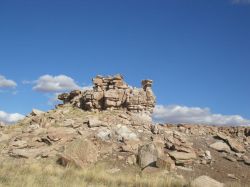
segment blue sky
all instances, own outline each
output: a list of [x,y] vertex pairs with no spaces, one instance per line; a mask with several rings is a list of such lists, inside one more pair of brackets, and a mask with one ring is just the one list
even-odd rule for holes
[[[147,78],[154,79],[154,91],[157,97],[159,118],[166,120],[182,119],[188,121],[190,116],[194,114],[199,116],[220,119],[212,117],[219,114],[223,117],[244,118],[244,124],[250,117],[250,101],[249,97],[250,93],[250,1],[246,0],[125,0],[57,0],[51,1],[47,0],[39,1],[26,0],[22,1],[14,0],[1,0],[0,5],[0,76],[0,109],[2,116],[9,117],[12,113],[28,114],[33,107],[45,110],[52,108],[49,102],[55,93],[64,90],[46,90],[42,92],[33,88],[42,81],[59,81],[55,76],[64,75],[72,79],[71,86],[90,86],[92,77],[98,74],[106,75],[119,73],[123,74],[129,85],[140,86],[140,80]],[[6,85],[6,80],[13,80],[17,85]],[[169,117],[169,113],[177,111],[176,118]],[[51,79],[41,80],[42,75],[50,75]]]

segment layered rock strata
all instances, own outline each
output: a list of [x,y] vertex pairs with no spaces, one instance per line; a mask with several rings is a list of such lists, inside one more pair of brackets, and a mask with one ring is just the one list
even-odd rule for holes
[[156,99],[152,90],[152,86],[153,80],[143,80],[141,83],[143,88],[133,88],[126,83],[121,75],[116,75],[114,76],[107,76],[109,77],[97,76],[92,79],[93,85],[93,89],[89,90],[82,91],[78,90],[75,90],[69,93],[64,93],[59,95],[57,98],[65,103],[63,104],[70,103],[73,105],[88,111],[99,110],[99,111],[104,110],[125,110],[133,112],[141,112],[152,113],[156,103]]

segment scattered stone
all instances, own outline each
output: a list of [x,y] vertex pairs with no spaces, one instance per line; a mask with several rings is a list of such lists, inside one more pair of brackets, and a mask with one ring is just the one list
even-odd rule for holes
[[120,118],[128,120],[130,118],[128,116],[124,114],[120,114],[119,116]]
[[42,137],[41,140],[41,142],[43,142],[47,144],[48,145],[52,145],[52,141],[47,137]]
[[121,146],[121,151],[124,152],[129,152],[135,154],[139,153],[138,152],[138,148],[140,144],[141,143],[137,140],[127,140],[123,143],[125,144]]
[[238,178],[233,174],[227,174],[228,177],[235,180],[239,180],[239,178]]
[[90,118],[88,121],[88,125],[90,128],[103,126],[107,126],[107,124],[106,124],[98,119],[99,118]]
[[26,141],[20,140],[16,140],[18,141],[13,141],[10,145],[10,146],[15,147],[20,149],[25,148],[28,146]]
[[176,166],[176,168],[184,171],[193,172],[194,170],[192,168],[180,166]]
[[72,128],[76,129],[82,126],[80,123],[74,123],[73,125],[72,123]]
[[52,135],[48,135],[47,138],[51,141],[56,142],[62,139],[60,138],[62,137],[59,137],[55,135],[51,134]]
[[228,160],[232,162],[236,162],[237,161],[234,157],[227,155],[223,156],[223,159],[224,157],[227,161]]
[[191,182],[191,187],[204,187],[204,184],[207,187],[224,187],[224,184],[217,181],[207,176],[201,176],[195,179]]
[[211,160],[212,158],[210,151],[206,150],[205,153],[205,159],[207,160]]
[[161,169],[165,169],[169,171],[171,171],[175,169],[175,163],[169,156],[165,155],[165,156],[158,157],[156,162],[156,166]]
[[63,123],[63,125],[61,126],[68,127],[72,127],[74,125],[75,121],[71,119],[66,119]]
[[65,155],[59,155],[59,157],[57,161],[57,163],[65,167],[72,166],[76,166],[74,167],[79,168],[83,169],[85,165],[84,164],[82,161],[72,157]]
[[151,114],[146,112],[138,112],[136,113],[132,113],[131,116],[131,121],[133,126],[146,126],[150,127],[152,123],[152,121]]
[[33,158],[37,157],[40,153],[41,155],[41,150],[37,149],[14,149],[10,151],[10,156],[14,157],[29,158]]
[[122,141],[127,140],[138,140],[138,138],[136,134],[131,131],[128,127],[124,125],[118,124],[116,127],[115,132],[118,136],[118,140]]
[[159,130],[157,125],[151,125],[151,132],[154,134],[159,134]]
[[137,160],[135,155],[131,155],[127,157],[127,159],[126,163],[130,165],[135,165]]
[[250,159],[246,156],[244,156],[242,157],[244,162],[246,165],[250,165]]
[[32,124],[28,126],[27,129],[24,130],[24,132],[26,132],[30,133],[35,131],[40,128],[40,125],[38,124]]
[[32,116],[38,116],[44,114],[45,112],[37,109],[33,109],[31,113],[29,114]]
[[108,129],[103,129],[99,130],[99,132],[97,133],[97,137],[101,139],[103,141],[107,141],[111,139],[112,135],[111,136],[111,131]]
[[173,152],[168,152],[168,153],[170,156],[171,157],[176,161],[176,165],[178,162],[179,164],[184,163],[187,161],[188,162],[194,159],[196,159],[197,156],[196,156],[195,152],[188,153],[175,151],[171,151]]

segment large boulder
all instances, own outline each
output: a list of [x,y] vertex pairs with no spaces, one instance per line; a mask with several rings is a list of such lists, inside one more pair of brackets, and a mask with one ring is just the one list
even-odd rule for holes
[[66,146],[63,154],[59,155],[58,162],[60,164],[64,166],[73,165],[77,167],[83,168],[89,164],[95,163],[97,161],[98,155],[98,149],[97,147],[92,141],[84,139],[78,139],[80,140],[76,140]]
[[157,159],[158,157],[158,153],[156,147],[153,143],[148,143],[150,144],[141,145],[143,146],[139,147],[138,154],[138,162],[139,166],[143,169],[147,167],[148,166],[155,166],[156,164]]

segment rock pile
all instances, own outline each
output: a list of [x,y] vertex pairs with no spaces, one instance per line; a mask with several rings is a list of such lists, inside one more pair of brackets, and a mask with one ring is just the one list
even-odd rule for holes
[[64,93],[59,95],[58,99],[64,101],[64,104],[69,103],[73,104],[73,105],[88,111],[99,110],[99,111],[104,110],[111,109],[109,110],[118,109],[122,109],[133,112],[147,112],[152,113],[155,105],[155,97],[152,90],[152,86],[153,80],[142,80],[142,88],[133,88],[127,85],[123,80],[123,76],[119,75],[112,76],[114,77],[108,76],[110,77],[97,76],[92,80],[94,85],[92,90],[88,90],[84,91],[76,90],[69,93]]

